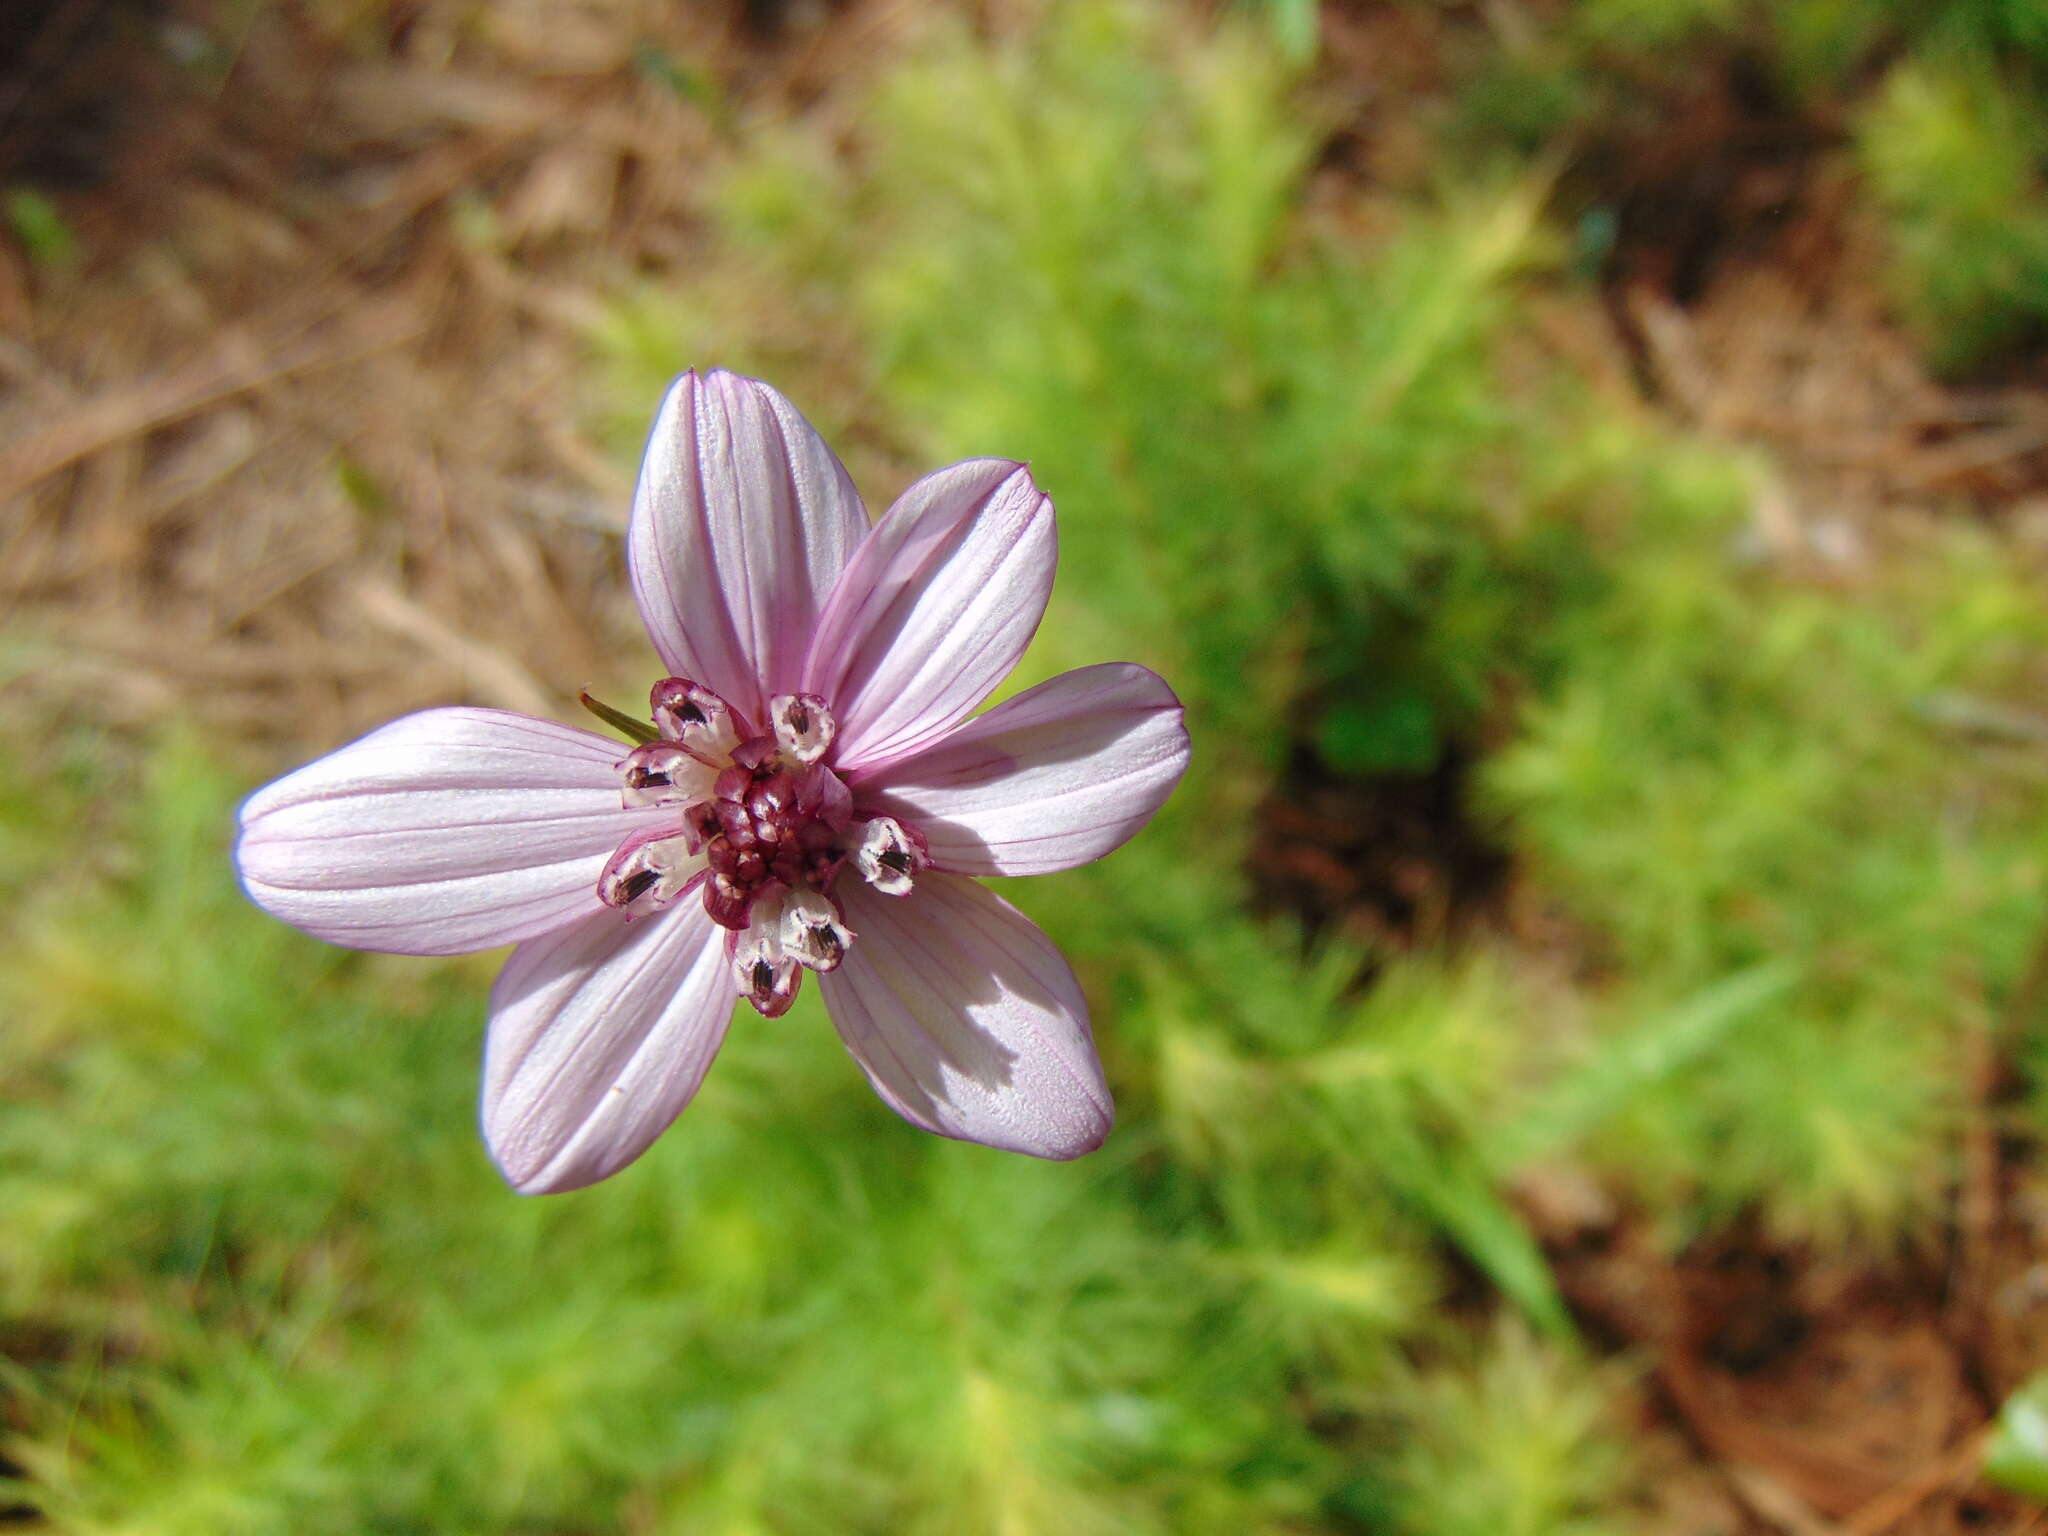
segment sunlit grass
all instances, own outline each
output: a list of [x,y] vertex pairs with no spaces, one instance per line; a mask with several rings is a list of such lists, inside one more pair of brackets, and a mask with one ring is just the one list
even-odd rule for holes
[[[1906,61],[1894,69],[1860,123],[1859,148],[1878,205],[1889,219],[1897,259],[1890,284],[1935,361],[1959,367],[2021,342],[2048,326],[2048,181],[2040,169],[2048,147],[2048,120],[2026,78],[2005,74],[1987,60],[1968,55]],[[2048,39],[2044,39],[2042,76],[2048,79]]]

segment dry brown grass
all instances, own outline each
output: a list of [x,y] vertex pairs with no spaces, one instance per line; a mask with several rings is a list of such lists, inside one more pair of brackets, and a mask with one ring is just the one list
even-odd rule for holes
[[[55,196],[88,256],[74,272],[32,267],[18,245],[0,241],[0,592],[15,647],[0,676],[17,711],[80,710],[128,727],[179,715],[277,754],[335,742],[402,709],[455,698],[560,714],[581,684],[613,682],[640,647],[619,554],[630,472],[591,432],[585,338],[605,298],[639,277],[685,284],[702,253],[701,198],[724,149],[755,120],[801,112],[846,129],[861,76],[894,55],[935,9],[905,0],[735,0],[679,6],[648,0],[269,0],[242,21],[205,0],[27,0],[9,21],[12,68],[0,67],[0,174],[76,183]],[[1954,392],[1933,384],[1887,320],[1869,278],[1875,252],[1838,250],[1840,201],[1821,196],[1767,260],[1728,265],[1687,309],[1643,284],[1626,293],[1624,326],[1662,406],[1709,433],[1769,450],[1758,522],[1777,550],[1853,566],[1863,539],[1890,513],[1929,514],[1974,499],[2025,527],[2048,522],[2048,408],[2037,390]],[[1587,372],[1636,387],[1596,306],[1551,308],[1533,329]],[[1347,46],[1379,12],[1333,10],[1331,73],[1376,75],[1386,50]],[[1380,135],[1366,108],[1359,122],[1333,124],[1332,145]],[[1420,91],[1436,78],[1422,47],[1404,79]]]
[[[0,248],[0,595],[19,646],[5,682],[17,711],[80,710],[127,727],[185,714],[231,740],[328,745],[405,708],[457,699],[560,714],[579,684],[610,681],[642,642],[622,585],[620,545],[631,475],[588,430],[584,338],[604,295],[637,274],[686,272],[700,240],[693,208],[734,118],[815,99],[838,61],[883,55],[900,6],[779,15],[759,4],[550,3],[264,4],[239,33],[197,0],[151,17],[54,0],[31,31],[40,77],[14,96],[59,105],[0,118],[8,165],[28,168],[93,129],[91,184],[56,196],[89,256],[75,272],[32,269],[19,249]],[[220,56],[179,64],[207,38]]]
[[1891,315],[1879,281],[1886,255],[1882,237],[1850,203],[1845,187],[1824,185],[1799,218],[1778,235],[1763,259],[1725,265],[1692,306],[1683,308],[1644,285],[1625,294],[1628,316],[1664,405],[1680,420],[1716,438],[1762,449],[1769,467],[1759,493],[1757,528],[1775,556],[1834,566],[1847,576],[1869,556],[1868,541],[1910,540],[1930,520],[1968,510],[2038,541],[2048,506],[2048,395],[2029,383],[1957,388],[1939,383]]

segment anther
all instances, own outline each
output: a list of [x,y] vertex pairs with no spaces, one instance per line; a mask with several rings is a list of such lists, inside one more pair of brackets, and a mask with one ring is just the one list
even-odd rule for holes
[[686,837],[666,829],[652,829],[628,838],[609,859],[597,882],[597,895],[606,905],[636,913],[658,910],[688,891],[704,876],[704,860],[692,854]]
[[790,893],[783,910],[780,936],[783,949],[809,968],[822,972],[836,968],[857,936],[845,925],[832,901],[815,891],[801,889]]
[[778,1017],[789,1009],[799,989],[801,975],[797,960],[784,952],[779,935],[781,903],[770,898],[745,931],[728,934],[728,953],[735,989],[765,1017]]
[[769,702],[770,722],[778,745],[787,756],[805,764],[818,762],[829,748],[836,734],[836,724],[823,698],[815,694],[800,693],[775,695]]
[[888,816],[874,817],[861,826],[853,857],[856,868],[881,893],[896,896],[906,895],[912,890],[916,873],[929,866],[929,853],[921,833]]
[[688,804],[708,797],[716,772],[675,742],[659,741],[636,748],[618,764],[623,776],[623,806],[628,809],[666,804]]
[[794,960],[786,957],[779,962],[755,961],[749,966],[741,993],[764,1018],[776,1018],[786,1013],[792,1005],[800,988],[801,970]]
[[719,695],[686,678],[668,678],[654,684],[650,695],[651,713],[664,738],[678,743],[705,762],[722,764],[746,735],[735,712]]

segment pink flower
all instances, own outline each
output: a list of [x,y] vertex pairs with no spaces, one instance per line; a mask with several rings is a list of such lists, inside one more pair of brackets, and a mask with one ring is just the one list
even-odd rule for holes
[[586,1186],[632,1162],[686,1107],[723,1040],[738,996],[772,1019],[789,1008],[808,968],[845,1045],[888,1105],[924,1130],[1046,1158],[1073,1158],[1101,1144],[1113,1114],[1076,977],[1043,932],[973,877],[1063,870],[1109,853],[1146,823],[1179,782],[1190,752],[1177,698],[1158,676],[1134,664],[1105,664],[1068,672],[969,719],[1021,656],[1045,609],[1057,555],[1052,505],[1021,463],[974,459],[926,475],[872,527],[846,471],[808,422],[770,386],[719,371],[678,379],[655,417],[627,537],[631,578],[644,622],[667,673],[651,690],[652,739],[637,747],[549,721],[473,707],[410,714],[258,791],[244,804],[236,859],[250,899],[282,920],[339,945],[412,954],[448,954],[517,943],[491,994],[480,1119],[491,1154],[513,1187],[534,1194]]

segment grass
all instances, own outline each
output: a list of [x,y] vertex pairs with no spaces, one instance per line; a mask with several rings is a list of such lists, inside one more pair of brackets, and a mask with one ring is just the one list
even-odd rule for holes
[[2022,343],[2048,325],[2048,187],[2038,169],[2048,148],[2048,121],[2038,108],[2038,94],[1978,56],[1905,61],[1893,70],[1862,120],[1858,143],[1874,199],[1891,224],[1897,264],[1892,281],[1897,300],[1938,364],[1955,369]]
[[[1582,1536],[1626,1528],[1638,1484],[1608,1367],[1591,1361],[1509,1188],[1531,1169],[1567,1159],[1649,1213],[1669,1247],[1749,1212],[1785,1241],[1844,1255],[1924,1242],[1940,1222],[1963,1091],[1962,1048],[2011,999],[2039,939],[2047,836],[2032,696],[2048,638],[2034,585],[1987,536],[1944,527],[1850,582],[1762,558],[1744,539],[1753,466],[1614,407],[1568,368],[1516,390],[1504,368],[1530,290],[1568,285],[1541,178],[1480,174],[1424,200],[1308,195],[1318,124],[1300,108],[1285,6],[1198,35],[1145,6],[1070,4],[1001,43],[942,28],[862,99],[851,146],[801,118],[748,130],[702,208],[716,251],[685,283],[623,283],[591,328],[590,400],[623,453],[671,371],[713,360],[763,372],[884,475],[975,452],[1026,453],[1059,502],[1064,559],[1052,614],[1017,681],[1114,655],[1157,665],[1187,699],[1198,764],[1160,822],[1105,864],[1009,889],[1073,957],[1090,995],[1122,1122],[1105,1153],[1054,1167],[918,1136],[875,1102],[810,1001],[779,1022],[742,1018],[696,1105],[639,1165],[589,1193],[532,1203],[503,1191],[473,1130],[486,957],[451,964],[341,954],[270,924],[239,897],[225,855],[240,775],[176,730],[145,744],[60,731],[0,758],[0,1070],[15,1101],[0,1125],[0,1293],[12,1494],[65,1532],[1406,1532]],[[1466,941],[1374,948],[1253,908],[1247,865],[1274,852],[1262,809],[1302,752],[1355,779],[1430,767],[1452,749],[1481,760],[1472,813],[1513,862],[1516,901],[1545,925],[1481,924]]]
[[1644,1093],[1612,1129],[1609,1152],[1615,1176],[1644,1185],[1658,1207],[1713,1222],[1758,1203],[1799,1237],[1889,1236],[1912,1229],[1940,1200],[1961,1083],[1950,1064],[2019,982],[2042,921],[2040,889],[2048,825],[2025,758],[1954,723],[1954,703],[2019,694],[2042,641],[2040,606],[1992,548],[1960,534],[1877,588],[1854,595],[1714,571],[1712,549],[1644,551],[1578,646],[1580,661],[1562,688],[1529,712],[1526,736],[1490,765],[1489,788],[1553,893],[1604,936],[1630,985],[1664,998],[1764,962],[1796,967],[1800,983],[1656,1093]]
[[[1336,1186],[1312,1181],[1357,1106],[1383,1101],[1453,1029],[1482,1030],[1491,981],[1418,974],[1348,1011],[1323,994],[1337,1033],[1278,1066],[1256,1057],[1206,1066],[1266,1078],[1272,1101],[1247,1140],[1242,1100],[1220,1114],[1195,1102],[1204,1038],[1147,997],[1120,1036],[1128,1111],[1114,1151],[1079,1165],[1042,1165],[918,1137],[873,1100],[813,1009],[736,1032],[700,1102],[641,1166],[573,1201],[514,1200],[487,1167],[472,1127],[482,965],[393,962],[330,951],[273,926],[239,899],[222,854],[231,786],[187,743],[152,756],[125,826],[104,830],[119,867],[72,872],[9,943],[7,1075],[16,1088],[0,1182],[14,1236],[0,1269],[11,1327],[63,1343],[11,1374],[24,1427],[7,1441],[31,1500],[66,1531],[190,1531],[486,1529],[846,1529],[1011,1530],[1251,1529],[1328,1510],[1357,1455],[1309,1433],[1291,1383],[1422,1412],[1397,1351],[1440,1285],[1418,1210],[1359,1166]],[[3,802],[11,834],[32,840],[91,814],[84,789],[54,800],[17,780]],[[1523,1341],[1546,1360],[1571,1392],[1570,1350]],[[1154,1111],[1132,1052],[1162,1056]]]

